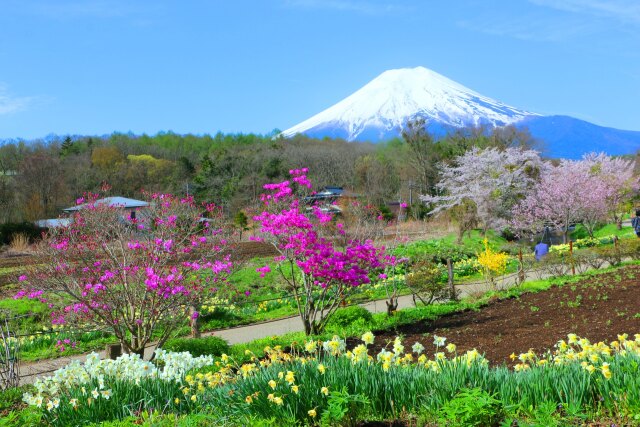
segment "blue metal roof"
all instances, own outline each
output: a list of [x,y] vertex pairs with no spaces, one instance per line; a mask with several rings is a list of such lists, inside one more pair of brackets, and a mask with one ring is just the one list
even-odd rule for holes
[[[119,197],[109,197],[101,199],[96,200],[94,204],[97,205],[107,205],[111,207],[121,207],[127,209],[143,207],[149,206],[148,202],[127,198],[117,196]],[[88,205],[86,204],[83,204],[68,208],[62,210],[68,212],[77,211],[84,208]]]

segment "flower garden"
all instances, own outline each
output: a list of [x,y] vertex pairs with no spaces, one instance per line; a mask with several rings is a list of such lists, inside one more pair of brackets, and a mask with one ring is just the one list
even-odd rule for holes
[[400,419],[406,422],[437,423],[448,425],[490,425],[507,420],[522,418],[553,423],[559,416],[566,421],[578,422],[595,413],[635,422],[640,401],[640,378],[637,373],[640,356],[640,336],[619,335],[617,341],[595,343],[572,334],[557,343],[554,350],[543,354],[528,351],[514,356],[513,371],[506,366],[492,367],[476,349],[461,352],[443,337],[435,336],[433,341],[405,348],[401,338],[395,338],[388,349],[372,355],[367,346],[373,342],[374,334],[364,333],[361,344],[348,351],[343,340],[336,336],[324,342],[309,341],[285,353],[279,346],[265,349],[265,358],[259,359],[252,355],[248,362],[240,364],[227,356],[193,358],[187,353],[169,353],[158,350],[155,364],[142,361],[136,356],[124,356],[115,361],[103,361],[91,355],[83,366],[75,363],[35,383],[36,393],[25,393],[24,400],[31,406],[41,409],[43,420],[54,425],[81,425],[88,422],[121,418],[146,410],[155,410],[158,415],[205,413],[211,417],[211,425],[250,425],[278,420],[274,425],[336,425],[366,419]]
[[[360,213],[337,220],[307,200],[313,189],[304,169],[290,170],[291,180],[264,186],[262,211],[253,217],[259,234],[252,239],[268,243],[276,253],[267,262],[252,260],[250,286],[238,286],[238,279],[250,277],[233,255],[238,248],[218,206],[155,193],[146,218],[125,217],[115,208],[90,202],[74,213],[72,225],[51,231],[39,246],[42,263],[17,276],[20,288],[14,298],[28,328],[37,328],[46,313],[57,330],[4,341],[9,352],[21,345],[28,353],[42,355],[47,345],[59,352],[80,352],[107,339],[116,339],[126,354],[114,360],[100,360],[94,353],[24,387],[6,390],[0,397],[1,425],[154,425],[478,425],[562,425],[587,423],[640,424],[640,293],[639,240],[617,238],[628,230],[617,230],[612,238],[591,226],[586,237],[567,247],[559,246],[538,263],[522,247],[486,230],[461,247],[446,239],[385,246],[375,241],[383,216],[356,201],[352,208]],[[289,315],[296,313],[305,331],[232,346],[216,337],[200,337],[201,330]],[[460,300],[452,282],[462,285],[481,280],[490,291]],[[348,302],[384,297],[388,311],[373,315],[360,306],[344,307]],[[397,311],[399,294],[413,293],[415,307]],[[157,346],[152,360],[143,360],[146,346]],[[498,286],[507,275],[517,278],[506,290]],[[29,309],[33,301],[44,308],[32,317]],[[523,283],[534,271],[541,280]],[[194,339],[173,339],[190,331]]]
[[[302,335],[232,348],[226,355],[193,357],[189,354],[158,350],[153,361],[143,361],[136,355],[125,355],[116,360],[100,360],[93,354],[82,364],[75,362],[23,390],[21,398],[26,409],[6,413],[0,425],[45,425],[68,426],[94,423],[114,426],[157,425],[374,425],[385,420],[403,425],[577,425],[591,421],[621,425],[640,425],[640,333],[640,317],[638,297],[640,268],[637,263],[598,273],[531,283],[507,291],[486,294],[481,301],[466,300],[441,312],[441,317],[425,317],[424,308],[397,312],[395,325],[383,325],[374,314],[373,324],[346,327],[348,337],[327,335],[309,340]],[[564,321],[543,305],[543,301],[565,313]],[[483,325],[487,320],[501,317],[502,322]],[[376,327],[374,334],[362,327]]]

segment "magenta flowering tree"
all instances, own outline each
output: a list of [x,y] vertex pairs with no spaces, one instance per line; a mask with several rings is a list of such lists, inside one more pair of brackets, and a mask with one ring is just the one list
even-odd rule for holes
[[[261,238],[273,245],[279,253],[275,261],[288,290],[292,293],[306,334],[317,334],[323,330],[327,321],[345,299],[358,287],[371,281],[370,277],[385,267],[390,260],[385,254],[384,247],[376,247],[372,241],[349,238],[348,230],[341,222],[335,223],[331,214],[324,211],[304,196],[311,192],[312,185],[306,176],[307,168],[289,171],[292,180],[263,186],[268,192],[261,196],[266,210],[253,218],[260,226]],[[269,266],[257,269],[262,273],[270,271]]]
[[198,313],[195,309],[203,297],[218,288],[224,283],[232,265],[228,255],[228,243],[220,226],[218,210],[214,205],[198,206],[191,197],[180,199],[171,195],[155,194],[150,197],[150,205],[133,218],[122,208],[96,203],[94,195],[74,214],[70,226],[51,230],[39,247],[39,255],[44,263],[22,278],[23,289],[15,297],[38,299],[49,306],[52,324],[64,324],[83,329],[101,329],[112,332],[122,345],[126,352],[142,354],[152,339],[161,346],[177,328],[191,319],[192,324],[197,322]]

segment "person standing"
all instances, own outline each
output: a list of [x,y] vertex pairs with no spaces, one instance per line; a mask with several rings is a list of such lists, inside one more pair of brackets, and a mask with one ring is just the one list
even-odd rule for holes
[[636,209],[635,213],[635,217],[631,220],[632,227],[634,230],[638,238],[640,238],[640,209]]
[[542,257],[546,255],[549,251],[549,246],[545,243],[541,241],[535,246],[534,251],[535,257],[537,261],[540,261]]

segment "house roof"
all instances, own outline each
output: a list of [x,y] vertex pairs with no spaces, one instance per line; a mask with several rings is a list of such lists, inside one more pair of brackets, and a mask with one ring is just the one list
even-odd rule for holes
[[33,222],[37,227],[44,228],[54,228],[65,227],[69,226],[72,222],[72,218],[59,218],[55,219],[49,219],[37,220]]
[[[110,197],[99,199],[94,202],[95,205],[107,205],[110,207],[120,207],[128,209],[150,206],[148,202],[117,196],[118,197]],[[87,203],[79,205],[72,207],[63,209],[64,212],[72,212],[80,210],[86,207]]]

